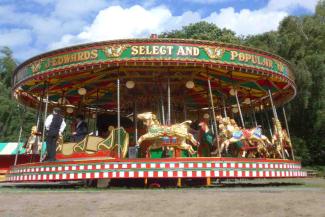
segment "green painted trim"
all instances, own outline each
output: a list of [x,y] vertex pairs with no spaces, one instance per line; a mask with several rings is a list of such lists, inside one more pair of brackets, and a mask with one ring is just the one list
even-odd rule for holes
[[244,49],[223,44],[218,45],[186,44],[181,44],[174,42],[167,43],[157,42],[149,42],[145,43],[121,43],[110,45],[104,45],[95,47],[77,48],[73,50],[57,52],[50,55],[45,55],[41,58],[36,58],[32,61],[27,61],[18,67],[14,77],[14,81],[15,85],[29,77],[46,73],[55,70],[59,70],[73,67],[84,66],[90,64],[108,63],[108,62],[133,60],[134,61],[158,61],[162,60],[173,61],[188,61],[224,64],[229,64],[238,67],[250,67],[256,70],[267,70],[276,74],[279,74],[289,78],[290,67],[285,61],[270,54],[262,53],[257,52],[249,48]]

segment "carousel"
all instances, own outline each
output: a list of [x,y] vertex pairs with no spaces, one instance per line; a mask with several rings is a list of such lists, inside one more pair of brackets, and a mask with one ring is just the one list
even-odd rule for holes
[[[6,177],[7,182],[51,182],[85,180],[110,181],[129,183],[139,181],[146,185],[152,181],[173,180],[180,186],[185,182],[190,183],[202,179],[207,186],[215,179],[295,178],[307,176],[295,158],[284,107],[296,94],[296,88],[290,64],[280,57],[255,48],[209,41],[174,39],[160,39],[154,35],[149,39],[138,39],[107,41],[79,45],[56,50],[36,56],[23,63],[15,70],[12,93],[21,105],[37,109],[37,116],[30,137],[25,141],[26,155],[38,156],[31,159],[29,163],[20,164],[19,160],[22,156],[17,152],[15,165],[10,168]],[[67,127],[57,143],[56,162],[46,162],[44,121],[54,107],[60,107],[63,112]],[[88,126],[87,134],[81,141],[75,142],[72,135],[75,126],[74,121],[78,115],[83,115]]]

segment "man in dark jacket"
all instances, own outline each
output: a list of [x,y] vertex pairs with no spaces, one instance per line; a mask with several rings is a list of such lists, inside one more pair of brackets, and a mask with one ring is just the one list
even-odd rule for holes
[[73,131],[74,140],[75,142],[79,142],[85,138],[87,136],[88,132],[88,126],[86,122],[84,121],[84,117],[82,115],[78,115],[76,120],[77,120],[75,131],[74,133]]
[[64,119],[61,115],[61,109],[57,107],[53,109],[53,113],[47,117],[45,122],[46,134],[47,160],[50,161],[56,161],[56,151],[57,141],[59,136],[62,136],[62,132],[63,132],[66,126]]

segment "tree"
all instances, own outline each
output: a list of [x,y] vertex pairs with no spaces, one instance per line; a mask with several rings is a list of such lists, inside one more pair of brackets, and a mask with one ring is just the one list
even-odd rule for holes
[[158,37],[165,38],[176,38],[195,39],[217,41],[228,43],[240,43],[240,38],[236,36],[234,32],[230,30],[226,29],[221,29],[214,24],[206,22],[207,21],[202,21],[197,23],[188,25],[189,26],[185,26],[180,30],[175,30],[168,32],[163,33]]
[[5,87],[10,87],[11,85],[12,73],[13,75],[14,70],[17,66],[17,64],[15,60],[13,59],[12,52],[8,47],[3,47],[0,51],[0,58],[1,56],[0,63],[0,80],[7,86]]
[[0,50],[1,54],[0,63],[0,110],[0,142],[8,142],[17,141],[20,127],[23,121],[23,134],[22,138],[26,138],[30,131],[31,127],[35,122],[35,115],[33,111],[25,108],[17,103],[16,101],[11,98],[11,81],[13,72],[17,64],[12,55],[12,52],[9,48],[5,47]]

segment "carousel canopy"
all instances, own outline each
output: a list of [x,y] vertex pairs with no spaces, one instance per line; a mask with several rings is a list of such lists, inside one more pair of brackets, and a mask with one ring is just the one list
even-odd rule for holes
[[217,105],[222,100],[226,100],[227,104],[235,103],[233,95],[236,90],[239,98],[244,107],[246,101],[254,102],[254,106],[264,105],[268,99],[268,91],[271,91],[275,105],[278,106],[291,100],[296,95],[296,88],[291,68],[285,60],[278,56],[254,48],[209,41],[173,39],[134,39],[124,40],[106,41],[64,48],[36,56],[22,63],[14,72],[13,93],[20,102],[29,106],[36,106],[38,102],[43,102],[44,96],[48,93],[51,105],[58,104],[69,107],[84,106],[91,109],[116,110],[116,104],[117,78],[121,85],[121,111],[128,111],[136,101],[143,109],[153,109],[160,102],[166,100],[167,84],[170,84],[172,104],[176,107],[186,104],[187,108],[203,109],[209,106],[208,87],[208,80],[210,80],[215,101]]

